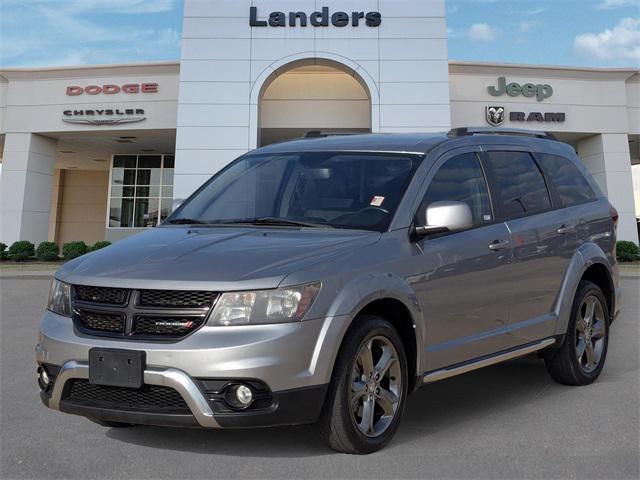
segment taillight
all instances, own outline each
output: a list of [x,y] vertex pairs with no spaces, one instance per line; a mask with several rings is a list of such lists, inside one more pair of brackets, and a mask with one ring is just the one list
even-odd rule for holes
[[615,227],[616,226],[617,226],[619,218],[619,216],[618,212],[615,207],[611,206],[610,211],[611,219]]

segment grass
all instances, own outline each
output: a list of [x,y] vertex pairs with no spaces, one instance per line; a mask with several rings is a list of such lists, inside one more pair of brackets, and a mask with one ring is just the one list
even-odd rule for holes
[[59,261],[44,262],[36,260],[31,260],[23,262],[17,262],[9,260],[0,262],[0,271],[12,271],[16,272],[29,271],[55,271],[65,262],[61,260]]

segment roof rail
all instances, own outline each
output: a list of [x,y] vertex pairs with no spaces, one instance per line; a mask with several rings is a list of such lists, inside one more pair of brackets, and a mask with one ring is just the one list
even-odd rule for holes
[[520,129],[502,128],[480,127],[463,127],[459,128],[455,128],[450,130],[448,134],[449,137],[469,136],[477,134],[488,135],[507,135],[528,136],[545,139],[557,141],[557,138],[552,133],[540,131]]
[[366,132],[323,132],[319,130],[312,130],[314,131],[309,131],[304,134],[303,138],[307,139],[314,138],[322,138],[334,136],[343,136],[358,135]]

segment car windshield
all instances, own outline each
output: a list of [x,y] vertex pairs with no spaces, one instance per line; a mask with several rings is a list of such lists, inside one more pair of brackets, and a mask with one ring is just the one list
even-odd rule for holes
[[179,208],[165,223],[174,224],[219,224],[284,225],[329,228],[363,229],[377,231],[385,231],[422,157],[409,155],[380,153],[306,152],[303,153],[257,154],[243,156],[217,174]]

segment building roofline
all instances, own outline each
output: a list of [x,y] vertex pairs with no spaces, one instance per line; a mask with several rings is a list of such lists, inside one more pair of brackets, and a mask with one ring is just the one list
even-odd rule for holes
[[539,69],[554,70],[569,71],[615,73],[624,73],[635,74],[640,73],[640,68],[630,67],[588,67],[576,66],[554,65],[532,64],[509,63],[499,62],[469,61],[453,60],[449,60],[449,65],[466,66],[514,68],[522,68]]
[[9,79],[40,78],[51,78],[69,76],[76,74],[80,76],[92,76],[104,74],[108,75],[119,70],[123,73],[134,73],[136,70],[142,72],[150,71],[153,73],[179,73],[180,69],[180,60],[171,60],[169,61],[160,61],[110,64],[84,65],[59,66],[51,67],[14,67],[0,68],[0,76]]
[[9,72],[34,72],[59,71],[97,69],[103,69],[129,67],[167,66],[180,65],[180,60],[168,60],[166,61],[134,62],[128,63],[101,64],[79,65],[58,66],[46,67],[0,67],[0,73]]
[[548,77],[583,79],[587,78],[596,79],[609,79],[629,81],[631,79],[640,75],[640,69],[631,67],[624,68],[587,67],[552,65],[530,64],[523,64],[491,62],[461,61],[453,60],[449,60],[449,74],[466,74],[495,75],[497,69],[501,73],[515,75],[519,74],[540,76],[540,72],[546,72]]

